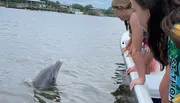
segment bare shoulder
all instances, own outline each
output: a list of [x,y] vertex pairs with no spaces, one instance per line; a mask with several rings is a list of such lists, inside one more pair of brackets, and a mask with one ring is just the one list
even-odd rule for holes
[[139,35],[140,36],[141,35],[142,37],[143,33],[143,29],[140,25],[137,20],[137,16],[136,13],[132,13],[130,19],[131,31],[132,29],[132,36],[134,34],[135,35]]
[[143,35],[143,30],[139,23],[138,23],[136,14],[134,12],[132,15],[131,13],[130,22],[132,33],[132,42],[134,50],[136,50],[141,51],[143,38],[144,38]]
[[140,26],[137,20],[137,16],[136,13],[132,13],[130,19],[130,25],[133,26],[138,26],[139,25]]

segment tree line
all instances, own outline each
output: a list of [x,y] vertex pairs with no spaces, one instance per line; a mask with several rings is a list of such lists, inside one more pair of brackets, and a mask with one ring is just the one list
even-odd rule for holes
[[[69,8],[62,8],[60,5],[62,4],[58,1],[52,1],[46,0],[42,0],[40,1],[44,1],[46,6],[43,10],[50,10],[60,12],[71,13],[69,9],[70,8],[77,9],[84,13],[85,14],[89,15],[104,16],[109,16],[113,17],[114,15],[112,8],[110,7],[107,9],[99,9],[95,8],[90,4],[84,6],[80,4],[73,4],[69,5]],[[2,3],[2,1],[6,2],[17,3],[28,3],[31,1],[27,0],[0,0]],[[34,8],[37,9],[41,10],[43,8]],[[33,3],[36,4],[36,2],[31,2],[32,5]],[[33,8],[28,8],[31,9],[35,9]]]

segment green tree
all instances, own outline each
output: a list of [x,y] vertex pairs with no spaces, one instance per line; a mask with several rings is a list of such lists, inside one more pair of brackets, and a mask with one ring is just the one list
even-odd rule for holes
[[57,0],[57,2],[51,1],[48,2],[48,7],[58,9],[60,8],[60,4]]
[[77,9],[81,10],[79,11],[84,11],[84,6],[83,6],[79,4],[72,4],[72,8]]
[[88,15],[92,15],[96,16],[100,15],[96,12],[97,11],[92,10],[88,11]]
[[87,4],[84,8],[84,11],[87,11],[91,9],[92,8],[94,7],[90,4],[88,6]]
[[106,15],[109,16],[114,16],[114,13],[112,7],[109,7],[105,12]]
[[25,0],[8,0],[8,2],[14,2],[21,3],[27,1]]
[[60,5],[60,2],[58,1],[55,2],[57,3],[55,4]]

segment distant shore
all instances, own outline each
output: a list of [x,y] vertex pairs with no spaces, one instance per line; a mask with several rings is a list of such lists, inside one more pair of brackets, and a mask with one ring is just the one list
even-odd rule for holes
[[0,1],[0,6],[4,6],[5,8],[5,3],[1,3]]
[[41,7],[29,6],[25,6],[28,4],[24,3],[15,3],[11,4],[1,3],[0,1],[0,6],[8,8],[21,9],[34,10],[48,11],[56,12],[60,12],[74,14],[71,12],[60,10],[58,10],[54,8],[45,8]]
[[[112,8],[106,9],[108,10],[102,9],[94,9],[92,6],[88,8],[88,7],[85,6],[83,11],[80,7],[77,7],[82,5],[77,4],[73,4],[75,5],[74,7],[64,6],[65,7],[59,6],[60,4],[57,5],[55,2],[51,1],[50,2],[52,3],[47,6],[43,7],[39,4],[35,3],[26,3],[28,2],[24,3],[10,2],[6,3],[8,2],[0,2],[0,6],[2,6],[8,8],[22,9],[33,10],[47,11],[58,12],[66,13],[71,14],[79,14],[86,15],[99,16],[114,17],[114,15],[111,9]],[[81,10],[78,9],[80,8]],[[88,4],[87,6],[89,6]]]

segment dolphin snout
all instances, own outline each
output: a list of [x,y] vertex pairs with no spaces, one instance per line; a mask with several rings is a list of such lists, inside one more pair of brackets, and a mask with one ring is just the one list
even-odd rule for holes
[[58,60],[55,64],[56,65],[54,65],[56,69],[59,69],[63,63],[63,61],[62,60]]
[[62,59],[61,62],[59,59],[55,64],[55,65],[59,66],[57,65],[62,65],[63,63]]

